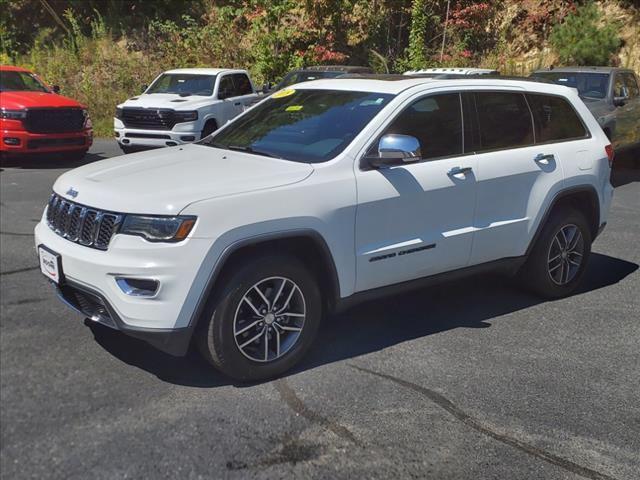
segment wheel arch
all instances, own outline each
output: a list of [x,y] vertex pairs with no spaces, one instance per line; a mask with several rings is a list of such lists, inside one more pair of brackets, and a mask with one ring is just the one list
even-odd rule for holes
[[340,297],[340,281],[333,256],[326,241],[320,233],[312,229],[298,229],[259,235],[235,241],[225,248],[214,266],[208,281],[202,291],[189,323],[190,329],[195,329],[215,288],[233,268],[239,262],[251,257],[268,251],[282,253],[293,254],[307,266],[317,276],[323,296],[324,306],[330,311],[334,309]]
[[594,186],[590,185],[581,185],[564,189],[556,193],[546,210],[539,223],[526,251],[527,257],[533,248],[550,216],[553,211],[564,206],[570,206],[582,212],[586,215],[590,228],[592,240],[596,238],[600,225],[600,204],[598,194]]

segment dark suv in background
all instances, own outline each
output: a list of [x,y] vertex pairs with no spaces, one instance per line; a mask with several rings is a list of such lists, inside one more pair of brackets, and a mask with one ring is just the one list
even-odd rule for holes
[[612,142],[615,149],[620,150],[640,146],[640,83],[634,71],[627,69],[611,67],[563,67],[544,70],[533,71],[531,77],[540,78],[570,87],[576,88],[581,98]]

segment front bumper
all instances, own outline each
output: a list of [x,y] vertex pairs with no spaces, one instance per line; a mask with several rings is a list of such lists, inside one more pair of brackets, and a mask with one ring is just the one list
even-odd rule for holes
[[0,151],[5,154],[27,154],[40,153],[73,152],[87,150],[92,145],[93,139],[93,133],[91,129],[76,132],[43,134],[35,133],[31,133],[24,130],[13,130],[3,129],[0,133]]
[[177,124],[173,130],[145,130],[126,127],[119,121],[114,124],[114,132],[115,138],[120,146],[131,147],[154,148],[186,144],[200,140],[201,132],[194,123],[187,123]]
[[[35,228],[35,247],[43,245],[61,256],[63,283],[58,287],[61,298],[68,304],[88,317],[126,334],[145,340],[164,351],[178,356],[186,352],[193,327],[192,317],[196,307],[196,299],[192,300],[189,295],[196,274],[211,244],[207,239],[189,238],[179,243],[151,243],[140,237],[118,234],[114,236],[107,250],[99,250],[73,243],[52,231],[43,219]],[[116,281],[118,277],[156,280],[160,285],[154,297],[133,296],[123,291]]]

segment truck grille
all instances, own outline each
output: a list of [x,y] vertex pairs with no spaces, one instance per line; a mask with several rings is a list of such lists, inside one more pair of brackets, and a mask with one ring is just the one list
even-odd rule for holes
[[81,108],[44,108],[42,109],[27,109],[26,118],[24,124],[27,131],[34,133],[61,133],[82,131],[85,123],[85,114]]
[[95,209],[71,202],[53,193],[47,207],[46,219],[48,226],[57,234],[75,243],[102,250],[106,250],[121,221],[123,216],[119,214]]
[[122,120],[126,127],[134,128],[158,130],[172,130],[177,121],[174,114],[174,110],[168,109],[155,109],[133,108],[123,108]]

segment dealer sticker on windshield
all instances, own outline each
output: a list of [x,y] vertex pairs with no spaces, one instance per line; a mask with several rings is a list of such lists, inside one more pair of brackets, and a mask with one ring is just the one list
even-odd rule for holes
[[295,93],[295,89],[284,89],[274,93],[271,98],[275,98],[275,99],[287,97],[292,95]]

